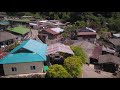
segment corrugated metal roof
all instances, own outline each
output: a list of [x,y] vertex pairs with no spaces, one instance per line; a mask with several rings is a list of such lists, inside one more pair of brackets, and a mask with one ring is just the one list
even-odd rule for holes
[[54,35],[58,34],[58,33],[50,29],[45,29],[43,30],[49,33]]
[[[29,39],[31,40],[23,41],[23,43],[18,46],[14,49],[5,57],[0,61],[0,64],[14,63],[27,62],[41,61],[45,61],[46,60],[46,56],[47,44],[45,44],[41,42],[39,42],[35,40]],[[14,52],[18,51],[19,49],[23,48],[33,52],[34,53],[18,53],[14,54]]]
[[19,53],[17,54],[9,54],[6,56],[1,60],[0,59],[0,64],[6,64],[17,63],[30,62],[44,61],[45,61],[40,55],[33,53]]
[[120,36],[119,32],[118,34],[113,34],[113,36],[118,37],[120,37]]
[[1,31],[3,32],[0,32],[0,42],[8,40],[17,38],[18,36],[15,35],[5,31]]
[[83,35],[97,35],[97,33],[95,32],[78,32],[77,34],[82,36]]
[[12,32],[14,32],[19,34],[23,34],[22,35],[27,33],[31,30],[27,28],[22,26],[18,26],[16,27],[7,29]]
[[74,54],[70,47],[68,45],[60,44],[62,43],[58,43],[54,44],[50,44],[52,45],[48,46],[47,51],[47,55],[52,54],[56,54],[54,53],[61,52],[70,54]]
[[110,41],[110,42],[115,45],[118,46],[120,45],[120,38],[112,38],[108,40]]
[[9,25],[9,22],[5,21],[1,22],[0,21],[0,25]]
[[120,58],[114,55],[108,54],[104,54],[106,55],[100,55],[99,58],[98,63],[111,63],[109,62],[113,63],[118,64],[120,65]]
[[51,28],[51,30],[56,31],[54,32],[59,33],[64,31],[64,29],[58,28]]

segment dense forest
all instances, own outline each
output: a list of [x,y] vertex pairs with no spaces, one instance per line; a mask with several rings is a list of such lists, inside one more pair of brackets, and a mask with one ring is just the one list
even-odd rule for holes
[[17,16],[30,15],[40,19],[57,19],[63,21],[67,21],[71,23],[72,25],[82,27],[88,26],[89,27],[105,31],[112,31],[119,32],[120,30],[120,12],[7,12],[6,11],[7,15],[12,16]]

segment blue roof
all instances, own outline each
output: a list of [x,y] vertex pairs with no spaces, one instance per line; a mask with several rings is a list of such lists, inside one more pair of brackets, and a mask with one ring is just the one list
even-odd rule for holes
[[[42,61],[46,61],[46,56],[47,44],[45,44],[41,42],[39,42],[35,40],[29,39],[31,40],[23,41],[24,42],[15,48],[6,56],[1,60],[0,59],[0,64],[7,64],[14,63],[29,62]],[[15,54],[13,53],[17,51],[22,48],[23,48],[33,52],[34,53],[15,53]]]
[[4,22],[0,22],[0,25],[8,25],[10,23],[6,21],[2,21]]

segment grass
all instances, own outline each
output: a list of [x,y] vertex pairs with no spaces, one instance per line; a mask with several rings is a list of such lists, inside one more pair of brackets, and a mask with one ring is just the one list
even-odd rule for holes
[[13,28],[9,28],[8,30],[13,32],[21,34],[25,34],[30,31],[29,29],[22,26],[20,26]]

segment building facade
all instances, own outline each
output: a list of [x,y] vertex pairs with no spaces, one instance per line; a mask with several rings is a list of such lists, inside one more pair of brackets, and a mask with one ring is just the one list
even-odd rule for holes
[[43,71],[44,63],[42,62],[27,62],[29,63],[25,63],[11,64],[4,64],[3,67],[4,71],[4,75],[13,75],[19,74],[23,73],[21,74],[35,73],[42,73]]

